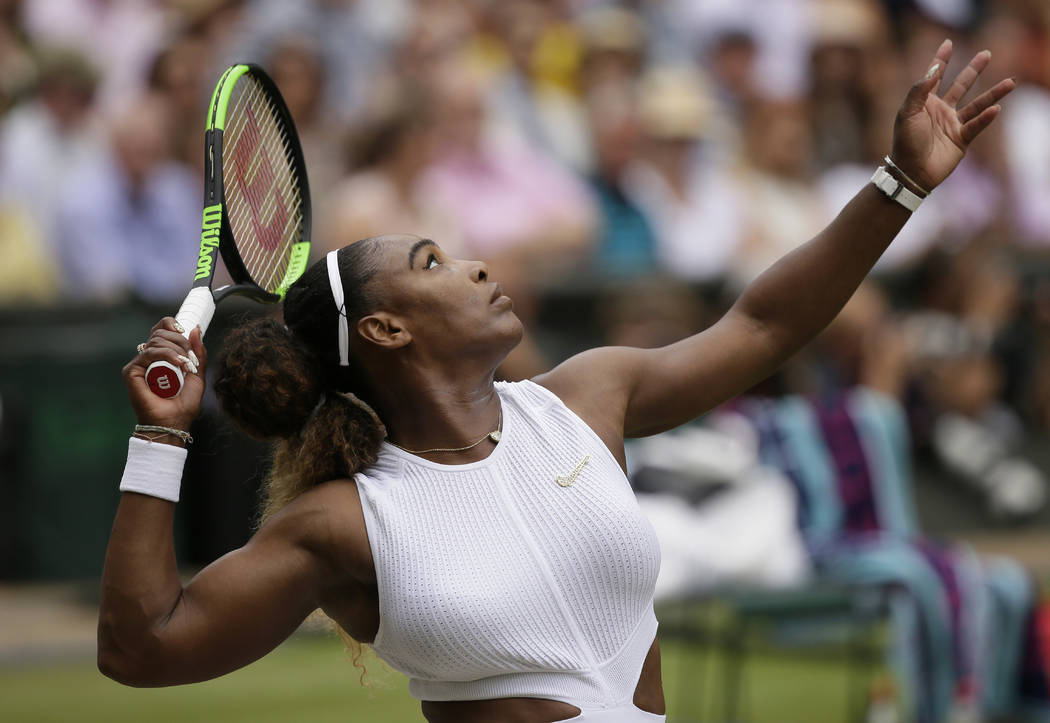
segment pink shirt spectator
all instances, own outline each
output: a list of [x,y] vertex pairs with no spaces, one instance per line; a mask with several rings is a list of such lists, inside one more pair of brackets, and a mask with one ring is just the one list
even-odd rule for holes
[[421,178],[420,193],[424,203],[449,215],[460,228],[467,250],[483,258],[492,257],[519,244],[567,228],[584,228],[591,224],[594,214],[591,201],[585,187],[569,173],[538,154],[517,148],[484,149],[476,154],[457,153],[445,156],[430,167]]

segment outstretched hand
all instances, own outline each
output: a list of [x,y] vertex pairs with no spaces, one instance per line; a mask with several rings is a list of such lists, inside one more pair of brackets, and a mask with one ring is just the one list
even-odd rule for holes
[[970,143],[993,122],[1000,110],[999,101],[1016,87],[1012,78],[1003,80],[962,107],[957,106],[990,62],[991,54],[987,50],[979,52],[957,76],[942,97],[933,92],[939,85],[952,54],[952,42],[946,39],[938,50],[926,76],[912,87],[898,112],[895,123],[892,159],[908,176],[929,192],[947,177],[963,158]]

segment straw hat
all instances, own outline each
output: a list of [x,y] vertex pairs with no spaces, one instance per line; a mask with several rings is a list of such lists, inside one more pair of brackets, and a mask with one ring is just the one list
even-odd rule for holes
[[707,82],[703,75],[693,67],[659,67],[650,71],[641,80],[639,90],[639,119],[645,134],[655,137],[670,139],[696,139],[706,136],[710,128],[714,109]]
[[866,46],[884,34],[886,27],[881,9],[869,0],[821,0],[813,6],[812,12],[814,41],[818,44],[829,45]]
[[584,48],[588,51],[613,51],[639,53],[643,51],[646,40],[645,25],[637,14],[624,8],[616,7],[602,7],[585,12],[576,23]]

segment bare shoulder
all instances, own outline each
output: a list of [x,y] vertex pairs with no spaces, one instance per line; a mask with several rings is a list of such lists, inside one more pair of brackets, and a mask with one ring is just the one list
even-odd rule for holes
[[533,382],[544,387],[561,399],[564,404],[593,429],[623,466],[624,462],[623,442],[625,413],[639,366],[639,350],[623,347],[599,347],[577,354],[546,373],[533,378]]
[[258,534],[277,535],[305,548],[328,563],[339,578],[349,577],[358,581],[374,580],[374,569],[360,499],[355,481],[345,478],[324,482],[303,493],[267,521]]
[[550,371],[534,377],[532,381],[546,388],[560,398],[567,406],[577,412],[577,407],[587,409],[600,400],[603,407],[616,406],[615,401],[625,400],[634,382],[635,372],[638,366],[640,350],[626,347],[598,347],[580,353],[566,360]]

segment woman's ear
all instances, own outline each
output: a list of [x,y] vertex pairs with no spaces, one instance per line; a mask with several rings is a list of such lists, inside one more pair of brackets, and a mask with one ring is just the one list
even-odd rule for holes
[[401,325],[397,317],[385,312],[378,312],[361,318],[357,324],[357,331],[359,335],[376,346],[388,349],[394,349],[402,347],[411,342],[411,333]]

